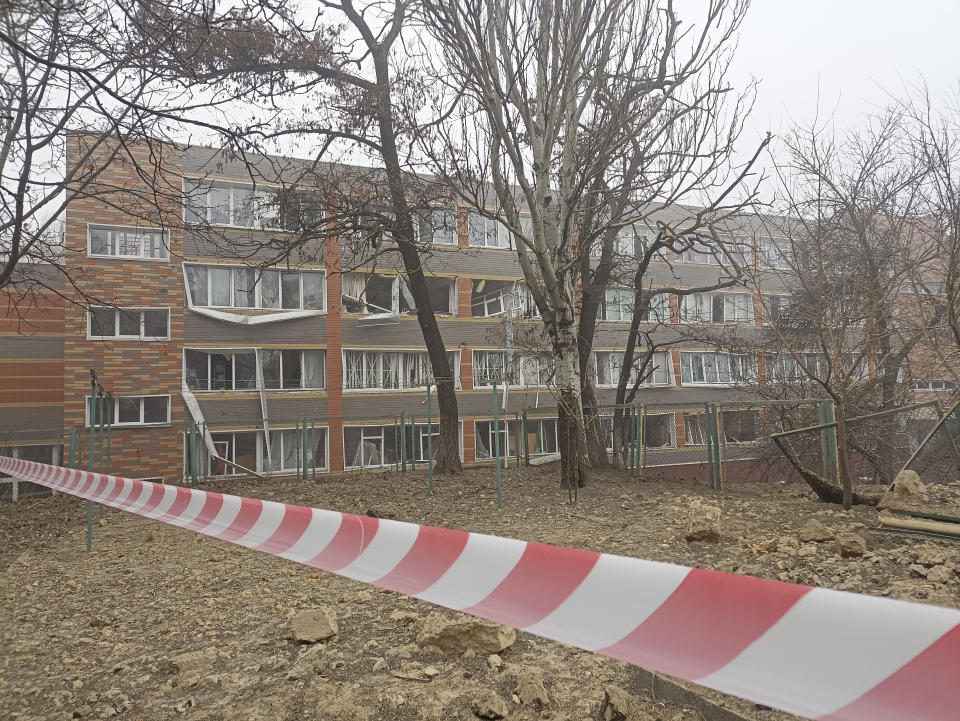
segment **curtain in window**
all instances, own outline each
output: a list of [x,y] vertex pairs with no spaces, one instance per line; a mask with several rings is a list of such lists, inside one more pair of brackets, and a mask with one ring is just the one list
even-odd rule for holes
[[365,302],[366,277],[358,273],[347,273],[342,275],[341,279],[342,285],[342,295]]
[[400,358],[400,353],[382,353],[382,370],[381,383],[380,387],[387,389],[394,389],[399,388],[399,380],[400,376],[399,372]]
[[319,273],[303,273],[303,305],[304,309],[322,310],[325,306],[325,299],[324,276]]
[[490,433],[491,423],[476,423],[475,446],[475,451],[477,459],[484,459],[492,457],[489,449],[490,439]]
[[325,388],[325,353],[322,351],[303,351],[303,357],[302,376],[303,380],[302,387],[307,388]]
[[375,388],[379,387],[379,354],[374,352],[364,352],[364,375],[362,387],[367,388]]
[[261,363],[264,381],[264,387],[267,389],[277,389],[281,387],[280,354],[280,350],[269,350],[265,349],[261,351]]

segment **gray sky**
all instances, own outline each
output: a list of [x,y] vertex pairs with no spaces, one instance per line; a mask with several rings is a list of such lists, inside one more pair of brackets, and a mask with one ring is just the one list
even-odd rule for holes
[[[936,101],[960,88],[960,0],[754,0],[743,28],[734,67],[734,82],[741,84],[752,75],[761,80],[753,116],[747,121],[746,139],[756,139],[768,129],[777,134],[795,122],[810,123],[819,109],[821,119],[833,115],[838,130],[858,124],[865,114],[890,102],[889,94],[902,95],[904,86],[925,79]],[[689,0],[677,5],[685,11]]]

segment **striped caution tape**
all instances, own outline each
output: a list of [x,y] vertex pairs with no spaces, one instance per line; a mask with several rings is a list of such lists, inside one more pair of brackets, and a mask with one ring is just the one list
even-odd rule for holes
[[960,719],[960,611],[579,550],[128,479],[0,457],[0,471],[63,492],[382,587],[811,718],[874,721]]

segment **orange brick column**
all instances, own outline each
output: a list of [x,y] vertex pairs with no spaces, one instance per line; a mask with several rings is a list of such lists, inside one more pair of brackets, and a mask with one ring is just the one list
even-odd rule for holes
[[327,305],[326,328],[327,350],[327,389],[328,411],[329,468],[331,472],[344,471],[343,444],[343,399],[342,334],[340,311],[341,303],[341,276],[339,272],[339,240],[334,237],[328,237],[325,246],[325,263],[327,270]]
[[466,277],[459,277],[457,282],[458,286],[458,316],[462,318],[468,318],[472,316],[472,289],[473,279]]

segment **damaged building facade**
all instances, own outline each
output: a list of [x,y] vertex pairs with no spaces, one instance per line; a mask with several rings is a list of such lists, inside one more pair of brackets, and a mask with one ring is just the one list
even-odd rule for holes
[[[178,147],[162,170],[162,182],[183,192],[162,202],[153,222],[93,194],[71,201],[65,220],[67,260],[80,293],[69,303],[53,296],[4,323],[1,435],[6,453],[34,460],[59,460],[68,429],[87,429],[92,419],[91,369],[109,396],[104,411],[112,433],[111,473],[177,482],[193,473],[206,477],[254,474],[293,475],[306,466],[320,473],[425,462],[438,434],[436,398],[432,397],[432,426],[428,425],[427,388],[433,381],[412,298],[396,260],[385,256],[372,265],[357,261],[352,238],[312,242],[264,266],[280,246],[270,241],[294,230],[307,210],[323,222],[319,201],[292,209],[257,203],[258,194],[271,192],[269,180],[252,180],[248,167],[210,148]],[[420,238],[432,246],[424,261],[429,291],[454,373],[460,413],[460,449],[465,464],[489,461],[497,441],[503,455],[516,456],[523,432],[531,455],[557,453],[557,427],[549,355],[526,349],[520,337],[540,322],[503,226],[463,208],[438,207],[419,217]],[[791,375],[790,360],[757,353],[733,353],[688,338],[656,353],[637,400],[654,408],[646,417],[645,445],[666,451],[705,444],[702,404],[740,398],[744,380]],[[645,319],[666,340],[682,325],[734,326],[743,334],[761,330],[765,311],[758,293],[736,286],[704,294],[654,295]],[[601,403],[612,403],[632,308],[632,290],[613,287],[601,305],[592,369]],[[654,262],[649,273],[651,285],[697,287],[717,280],[716,255],[691,251]],[[776,238],[750,231],[739,238],[747,266],[776,270]],[[727,419],[733,443],[760,439],[763,423],[753,410]],[[120,162],[107,173],[115,187],[141,187],[140,198],[150,195],[149,182]],[[932,391],[952,391],[949,380],[927,379]],[[499,437],[493,417],[493,383],[498,386]],[[627,235],[617,252],[630,256],[636,247]],[[199,437],[199,454],[190,447],[190,426]]]

